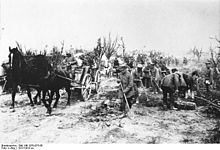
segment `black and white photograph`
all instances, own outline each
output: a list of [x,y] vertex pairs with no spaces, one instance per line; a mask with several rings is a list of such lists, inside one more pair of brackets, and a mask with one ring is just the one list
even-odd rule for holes
[[[44,149],[48,146],[61,149],[60,145],[68,145],[68,149],[74,144],[86,145],[117,144],[127,144],[119,149],[129,149],[128,145],[144,144],[148,145],[157,144],[179,144],[188,145],[215,144],[220,143],[220,0],[0,0],[0,146],[1,150],[16,149],[22,150],[33,149]],[[106,145],[102,149],[109,148]]]

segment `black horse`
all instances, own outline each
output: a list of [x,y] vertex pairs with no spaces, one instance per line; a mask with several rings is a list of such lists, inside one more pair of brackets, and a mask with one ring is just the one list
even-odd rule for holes
[[[47,79],[43,80],[43,81],[40,86],[43,92],[43,96],[42,100],[47,109],[47,111],[50,115],[52,111],[51,105],[53,98],[54,93],[56,93],[56,100],[53,107],[56,108],[57,106],[58,101],[60,97],[59,90],[63,88],[65,88],[66,91],[68,95],[68,98],[67,105],[70,105],[70,98],[71,90],[70,92],[71,83],[71,79],[69,73],[67,71],[55,69],[56,70],[52,70],[51,73]],[[50,96],[50,98],[48,103],[46,103],[45,99],[46,93],[49,89],[51,91]]]
[[39,90],[40,86],[40,85],[47,76],[49,71],[50,65],[47,59],[44,55],[38,55],[31,59],[27,60],[26,61],[22,53],[22,52],[19,51],[17,47],[11,49],[11,47],[9,47],[9,61],[11,70],[10,79],[11,77],[12,89],[12,101],[11,108],[14,108],[15,98],[18,84],[19,85],[26,88],[27,90],[28,98],[29,96],[31,106],[35,105],[34,104],[32,100],[31,95],[30,88],[35,88]]

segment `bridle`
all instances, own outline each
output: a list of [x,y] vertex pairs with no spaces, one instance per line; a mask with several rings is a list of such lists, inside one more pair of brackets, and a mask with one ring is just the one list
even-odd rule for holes
[[13,58],[11,57],[12,53],[11,51],[8,56],[9,60],[9,65],[11,71],[12,68],[12,64]]
[[[15,54],[13,54],[15,53],[10,51],[9,56],[8,54],[9,60],[10,69],[12,69],[13,65],[13,60],[14,62],[13,58]],[[21,68],[22,67],[22,63],[21,59],[20,61],[21,57],[17,51],[18,58],[19,56],[19,60],[18,67]],[[24,63],[27,64],[25,60],[24,59]],[[13,56],[12,57],[12,55],[13,55]]]

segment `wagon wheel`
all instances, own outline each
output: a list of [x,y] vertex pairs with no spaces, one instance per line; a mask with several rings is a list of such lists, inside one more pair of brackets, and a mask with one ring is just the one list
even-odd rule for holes
[[95,82],[94,80],[95,84],[95,89],[97,93],[100,85],[101,80],[100,77],[100,71],[98,69],[95,75]]
[[91,76],[88,74],[87,74],[84,79],[84,82],[81,89],[82,96],[84,100],[85,101],[86,101],[90,98],[91,94]]

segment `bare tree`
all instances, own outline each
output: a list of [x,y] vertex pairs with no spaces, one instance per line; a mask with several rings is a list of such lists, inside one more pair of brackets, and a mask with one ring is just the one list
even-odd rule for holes
[[121,38],[121,45],[123,52],[123,57],[125,57],[125,51],[126,49],[125,44],[122,36]]
[[98,67],[99,68],[101,64],[101,59],[105,52],[105,50],[102,46],[101,39],[100,37],[97,41],[97,45],[95,49],[94,47],[94,52],[95,56],[94,60]]
[[104,51],[106,56],[108,60],[115,54],[116,54],[118,49],[120,45],[118,44],[118,40],[117,36],[113,41],[110,34],[110,32],[107,40],[104,36],[103,41],[103,51]]
[[63,53],[64,47],[64,41],[61,41],[61,55]]
[[203,52],[202,47],[199,51],[198,47],[197,49],[195,45],[194,48],[190,50],[193,54],[195,58],[196,56],[199,63]]
[[215,38],[214,37],[210,37],[210,39],[214,39],[220,44],[220,41],[217,37],[216,35]]
[[214,67],[218,67],[217,66],[220,62],[220,51],[217,52],[217,50],[216,52],[214,47],[213,49],[210,45],[209,51],[210,51],[211,58],[210,58],[214,66]]

